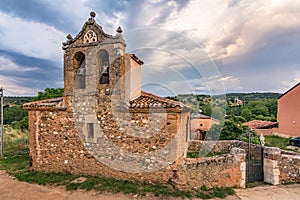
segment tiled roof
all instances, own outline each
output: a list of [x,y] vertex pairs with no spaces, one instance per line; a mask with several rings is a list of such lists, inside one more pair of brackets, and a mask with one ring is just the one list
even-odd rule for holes
[[218,123],[219,123],[219,120],[203,114],[195,114],[195,113],[191,115],[191,119],[210,119]]
[[23,108],[25,109],[40,108],[56,108],[61,109],[66,108],[63,106],[63,102],[64,98],[62,97],[57,97],[59,98],[54,98],[45,100],[41,100],[33,102],[23,104]]
[[[190,108],[176,101],[157,96],[153,94],[142,91],[140,96],[134,99],[129,102],[129,108],[135,109],[140,108],[148,108],[152,107],[163,108],[179,108],[190,109]],[[58,97],[60,98],[56,98],[27,103],[22,105],[24,109],[46,109],[50,108],[65,109],[63,101],[64,101],[63,97]]]
[[134,99],[129,102],[129,108],[146,108],[155,107],[170,108],[174,108],[178,107],[183,108],[188,108],[188,107],[183,105],[176,101],[172,100],[157,96],[153,94],[142,91],[140,96]]
[[135,54],[129,54],[130,57],[134,60],[140,65],[143,65],[145,63],[143,61],[138,58]]
[[191,118],[207,119],[210,119],[212,117],[202,114],[193,114],[192,113]]
[[258,129],[267,128],[271,128],[277,125],[277,122],[266,121],[258,120],[254,120],[247,122],[243,123],[243,125],[247,126],[251,129]]

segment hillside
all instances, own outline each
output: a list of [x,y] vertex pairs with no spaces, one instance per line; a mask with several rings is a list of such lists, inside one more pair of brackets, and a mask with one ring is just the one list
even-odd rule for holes
[[222,119],[224,116],[224,111],[226,108],[226,116],[242,116],[247,121],[254,119],[276,121],[277,109],[277,98],[282,94],[278,93],[256,93],[229,93],[225,95],[226,101],[225,103],[224,95],[215,96],[211,97],[211,96],[202,94],[198,95],[190,94],[179,95],[174,97],[167,97],[167,98],[179,101],[193,108],[192,112],[197,113],[201,113],[210,117],[213,109],[215,115],[214,117]]
[[17,105],[21,105],[27,102],[30,102],[31,101],[33,97],[17,97],[5,96],[4,99],[4,105],[8,105],[9,107]]

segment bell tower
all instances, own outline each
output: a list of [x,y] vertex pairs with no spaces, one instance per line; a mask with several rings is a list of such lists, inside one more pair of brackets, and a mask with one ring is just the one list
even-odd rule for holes
[[73,96],[75,92],[84,95],[90,95],[92,94],[102,96],[111,94],[112,90],[122,93],[126,90],[123,82],[119,83],[120,79],[125,73],[125,63],[124,58],[126,45],[122,35],[122,29],[119,27],[116,31],[116,35],[110,35],[104,32],[101,26],[95,22],[96,13],[90,12],[90,18],[85,23],[77,36],[73,38],[70,34],[67,37],[67,41],[62,43],[62,47],[64,51],[64,89],[65,87],[64,95],[66,98]]

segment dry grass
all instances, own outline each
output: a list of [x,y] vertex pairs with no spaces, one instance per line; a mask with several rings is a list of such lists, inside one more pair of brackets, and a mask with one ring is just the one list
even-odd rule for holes
[[12,153],[17,154],[24,151],[28,151],[29,145],[29,131],[27,130],[18,130],[14,129],[9,126],[4,126],[4,144],[5,150],[4,154],[7,155],[8,155]]

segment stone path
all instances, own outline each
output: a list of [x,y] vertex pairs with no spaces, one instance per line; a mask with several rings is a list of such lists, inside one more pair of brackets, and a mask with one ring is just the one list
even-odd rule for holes
[[236,189],[236,195],[242,200],[300,200],[300,184],[292,184],[294,185],[266,186],[261,186],[252,188],[242,189]]

